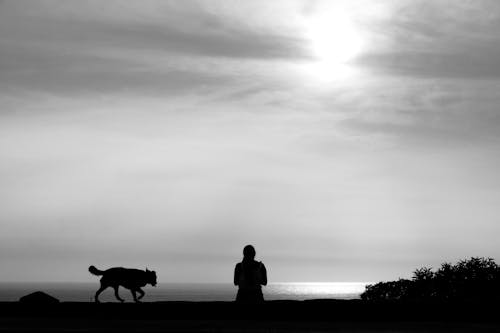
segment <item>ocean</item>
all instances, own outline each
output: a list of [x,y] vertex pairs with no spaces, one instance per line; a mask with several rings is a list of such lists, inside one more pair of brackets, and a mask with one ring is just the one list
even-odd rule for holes
[[[304,283],[273,283],[262,288],[266,300],[296,300],[319,299],[357,299],[364,290],[367,283],[357,282],[311,283]],[[146,294],[142,301],[146,302],[163,301],[231,301],[235,299],[237,288],[230,284],[171,283],[163,283],[154,287],[148,286],[144,288]],[[35,291],[43,291],[65,302],[86,302],[93,301],[94,294],[99,286],[98,282],[94,283],[0,283],[0,301],[17,301],[21,297]],[[100,295],[101,302],[116,302],[112,288],[109,288]],[[127,301],[132,301],[132,297],[128,289],[120,288],[120,296]]]

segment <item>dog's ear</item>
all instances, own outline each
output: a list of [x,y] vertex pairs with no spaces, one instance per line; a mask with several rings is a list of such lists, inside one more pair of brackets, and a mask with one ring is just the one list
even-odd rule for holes
[[146,266],[146,272],[149,272],[148,268]]

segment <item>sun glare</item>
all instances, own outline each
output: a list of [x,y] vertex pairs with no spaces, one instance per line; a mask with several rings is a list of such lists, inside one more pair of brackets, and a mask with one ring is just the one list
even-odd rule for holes
[[331,77],[346,71],[346,65],[360,53],[362,48],[362,38],[359,30],[353,22],[348,12],[338,8],[333,8],[309,19],[307,26],[307,37],[310,42],[311,51],[315,59],[312,70],[319,76]]

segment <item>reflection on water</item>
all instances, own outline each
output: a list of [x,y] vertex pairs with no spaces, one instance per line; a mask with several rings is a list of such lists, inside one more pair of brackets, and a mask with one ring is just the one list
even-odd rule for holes
[[352,299],[359,298],[359,296],[364,290],[367,283],[361,282],[347,282],[325,283],[321,282],[319,283],[284,283],[270,284],[265,290],[266,295],[268,300],[275,299],[292,299],[296,300],[315,299],[326,299],[330,298],[345,299]]
[[[297,300],[334,298],[339,299],[356,299],[364,290],[366,283],[354,282],[337,282],[333,283],[272,283],[262,289],[266,300]],[[237,288],[230,284],[170,283],[164,283],[155,288],[150,286],[145,287],[146,295],[143,301],[230,301],[234,300]],[[16,301],[22,296],[38,290],[44,291],[63,301],[75,301],[84,302],[93,301],[93,296],[99,285],[97,281],[96,283],[0,283],[0,301]],[[100,298],[102,302],[115,301],[112,288],[108,288]],[[127,289],[120,288],[120,295],[127,301],[131,301],[132,297]]]

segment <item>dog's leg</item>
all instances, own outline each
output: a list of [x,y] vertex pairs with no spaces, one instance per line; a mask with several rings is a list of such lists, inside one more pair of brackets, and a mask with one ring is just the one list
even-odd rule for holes
[[139,300],[143,298],[145,294],[145,293],[141,288],[137,288],[137,292],[139,292],[139,294],[140,294],[138,298]]
[[115,296],[120,302],[124,302],[125,301],[121,298],[120,297],[118,292],[119,286],[114,286]]
[[140,302],[137,297],[136,292],[136,290],[135,289],[131,289],[131,291],[133,298],[135,302]]
[[95,302],[98,303],[100,302],[98,298],[100,294],[103,291],[108,287],[101,284],[100,288],[98,290],[95,294]]

